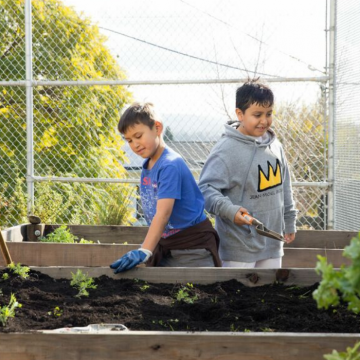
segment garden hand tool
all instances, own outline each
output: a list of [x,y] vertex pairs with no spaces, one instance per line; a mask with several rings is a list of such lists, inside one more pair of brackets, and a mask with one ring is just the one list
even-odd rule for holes
[[6,264],[6,265],[10,265],[12,262],[12,260],[8,249],[5,241],[3,237],[1,231],[1,227],[0,229],[0,244],[1,250],[3,254]]
[[263,223],[253,217],[249,214],[243,211],[242,215],[245,219],[251,223],[251,225],[255,226],[257,233],[263,236],[271,238],[280,241],[285,242],[284,237],[280,234],[271,230],[265,227]]

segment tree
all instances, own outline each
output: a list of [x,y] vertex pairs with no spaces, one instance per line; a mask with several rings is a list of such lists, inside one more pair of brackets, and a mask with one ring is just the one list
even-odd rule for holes
[[[121,163],[125,160],[121,148],[124,143],[115,130],[122,106],[131,99],[131,95],[123,86],[86,86],[82,87],[38,86],[34,88],[34,151],[35,173],[39,175],[75,176],[84,177],[107,177],[122,178],[127,176]],[[65,6],[58,0],[32,0],[33,54],[33,80],[57,80],[124,79],[125,75],[105,45],[106,38],[100,34],[97,26],[91,24],[89,19],[80,17],[73,9]],[[9,201],[13,195],[19,178],[24,179],[26,175],[26,100],[25,87],[0,87],[0,165],[2,172],[0,179],[2,200],[0,204],[10,206]],[[0,76],[2,80],[25,80],[25,30],[24,0],[0,0]],[[3,205],[0,209],[0,222],[6,223],[5,215],[7,208]],[[93,194],[94,188],[88,192],[89,199]]]
[[[286,152],[288,162],[290,166],[293,181],[321,182],[326,180],[324,157],[325,151],[327,144],[325,137],[324,118],[324,106],[323,101],[320,97],[317,102],[306,104],[282,103],[275,106],[275,110],[273,127]],[[325,199],[323,194],[324,190],[321,188],[309,188],[304,191],[302,187],[293,189],[296,200],[296,206],[299,211],[298,218],[298,225],[307,227],[309,225],[316,229],[322,229],[324,226]]]
[[168,125],[165,129],[164,137],[164,141],[166,142],[170,142],[174,140],[174,136],[172,132],[170,127]]

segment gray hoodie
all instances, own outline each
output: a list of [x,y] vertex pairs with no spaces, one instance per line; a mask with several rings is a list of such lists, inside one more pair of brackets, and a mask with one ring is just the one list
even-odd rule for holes
[[243,135],[232,126],[225,125],[225,133],[212,150],[200,175],[199,186],[205,198],[205,209],[216,216],[216,226],[220,239],[220,258],[225,261],[254,262],[265,259],[283,257],[283,243],[257,234],[255,228],[247,225],[239,226],[234,223],[235,214],[242,207],[246,208],[252,216],[259,220],[268,228],[279,233],[296,233],[296,211],[293,200],[290,176],[286,159],[283,149],[272,130],[268,130],[269,138],[268,143],[259,143],[255,138]]

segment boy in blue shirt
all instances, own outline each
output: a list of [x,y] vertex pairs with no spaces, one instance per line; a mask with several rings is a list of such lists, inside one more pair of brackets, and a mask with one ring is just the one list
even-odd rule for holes
[[152,104],[148,103],[143,104],[135,103],[124,112],[119,121],[118,129],[130,146],[133,152],[145,159],[141,176],[140,192],[143,210],[149,229],[144,241],[140,249],[131,251],[110,265],[115,273],[126,271],[139,264],[147,262],[147,266],[222,266],[218,255],[219,237],[204,213],[204,200],[194,178],[181,156],[171,149],[166,147],[162,137],[163,125],[155,113]]

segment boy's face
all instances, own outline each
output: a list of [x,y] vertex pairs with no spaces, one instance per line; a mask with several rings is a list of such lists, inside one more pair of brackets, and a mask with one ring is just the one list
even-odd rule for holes
[[259,137],[265,134],[267,130],[271,127],[272,122],[273,106],[268,107],[264,107],[254,102],[244,113],[240,109],[236,108],[236,113],[237,117],[241,124],[238,129],[242,134],[250,136]]
[[160,137],[162,129],[162,124],[155,120],[155,124],[151,130],[149,126],[140,123],[128,128],[126,132],[123,134],[125,139],[129,144],[133,152],[139,155],[143,158],[152,158],[156,153],[159,147],[160,141]]

